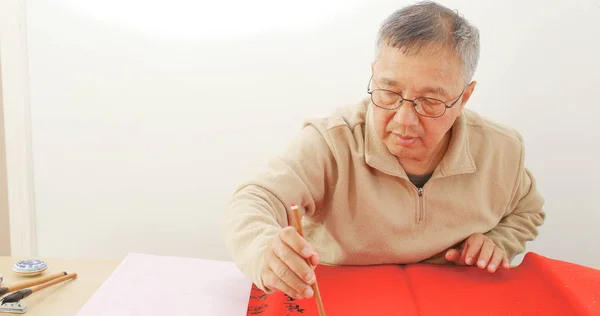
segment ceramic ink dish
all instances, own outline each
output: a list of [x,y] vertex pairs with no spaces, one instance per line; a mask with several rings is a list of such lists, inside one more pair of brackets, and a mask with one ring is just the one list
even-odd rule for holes
[[20,275],[31,276],[39,275],[47,269],[47,263],[41,260],[36,260],[30,259],[32,260],[25,260],[17,262],[13,265],[12,270],[16,273]]

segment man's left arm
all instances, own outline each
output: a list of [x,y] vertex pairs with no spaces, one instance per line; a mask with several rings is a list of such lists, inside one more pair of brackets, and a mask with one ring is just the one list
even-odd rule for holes
[[504,253],[510,262],[517,255],[525,251],[526,247],[526,242],[534,240],[538,235],[538,227],[543,224],[546,215],[543,209],[544,199],[539,192],[537,188],[536,181],[530,170],[524,167],[524,148],[521,144],[521,154],[518,173],[511,200],[508,206],[507,213],[498,224],[495,228],[483,234],[491,239]]

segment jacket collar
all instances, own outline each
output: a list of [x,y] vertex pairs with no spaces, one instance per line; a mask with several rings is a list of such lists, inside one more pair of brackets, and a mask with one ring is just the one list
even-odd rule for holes
[[[444,177],[466,173],[472,173],[476,171],[476,167],[469,147],[468,136],[465,113],[457,118],[452,127],[452,136],[446,154],[434,172],[432,178]],[[408,179],[408,176],[395,157],[387,148],[376,133],[372,110],[372,104],[368,104],[365,125],[365,157],[366,163],[370,166],[388,174]]]

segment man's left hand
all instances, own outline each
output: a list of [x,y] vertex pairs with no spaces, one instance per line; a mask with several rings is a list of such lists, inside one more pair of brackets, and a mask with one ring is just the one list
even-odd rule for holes
[[508,269],[510,266],[507,258],[502,249],[496,246],[494,242],[485,235],[477,233],[470,236],[463,242],[461,248],[452,248],[446,251],[445,255],[445,259],[457,265],[473,265],[476,263],[479,268],[486,269],[490,272],[494,272],[501,266]]

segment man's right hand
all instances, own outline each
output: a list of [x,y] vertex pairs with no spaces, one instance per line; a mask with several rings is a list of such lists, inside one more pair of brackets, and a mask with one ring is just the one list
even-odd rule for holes
[[264,286],[273,291],[281,291],[296,299],[309,298],[314,295],[311,285],[317,281],[313,270],[307,263],[305,259],[310,259],[313,266],[317,266],[319,262],[319,256],[303,237],[302,237],[294,227],[286,227],[277,234],[268,244],[265,251],[261,274],[262,279]]

